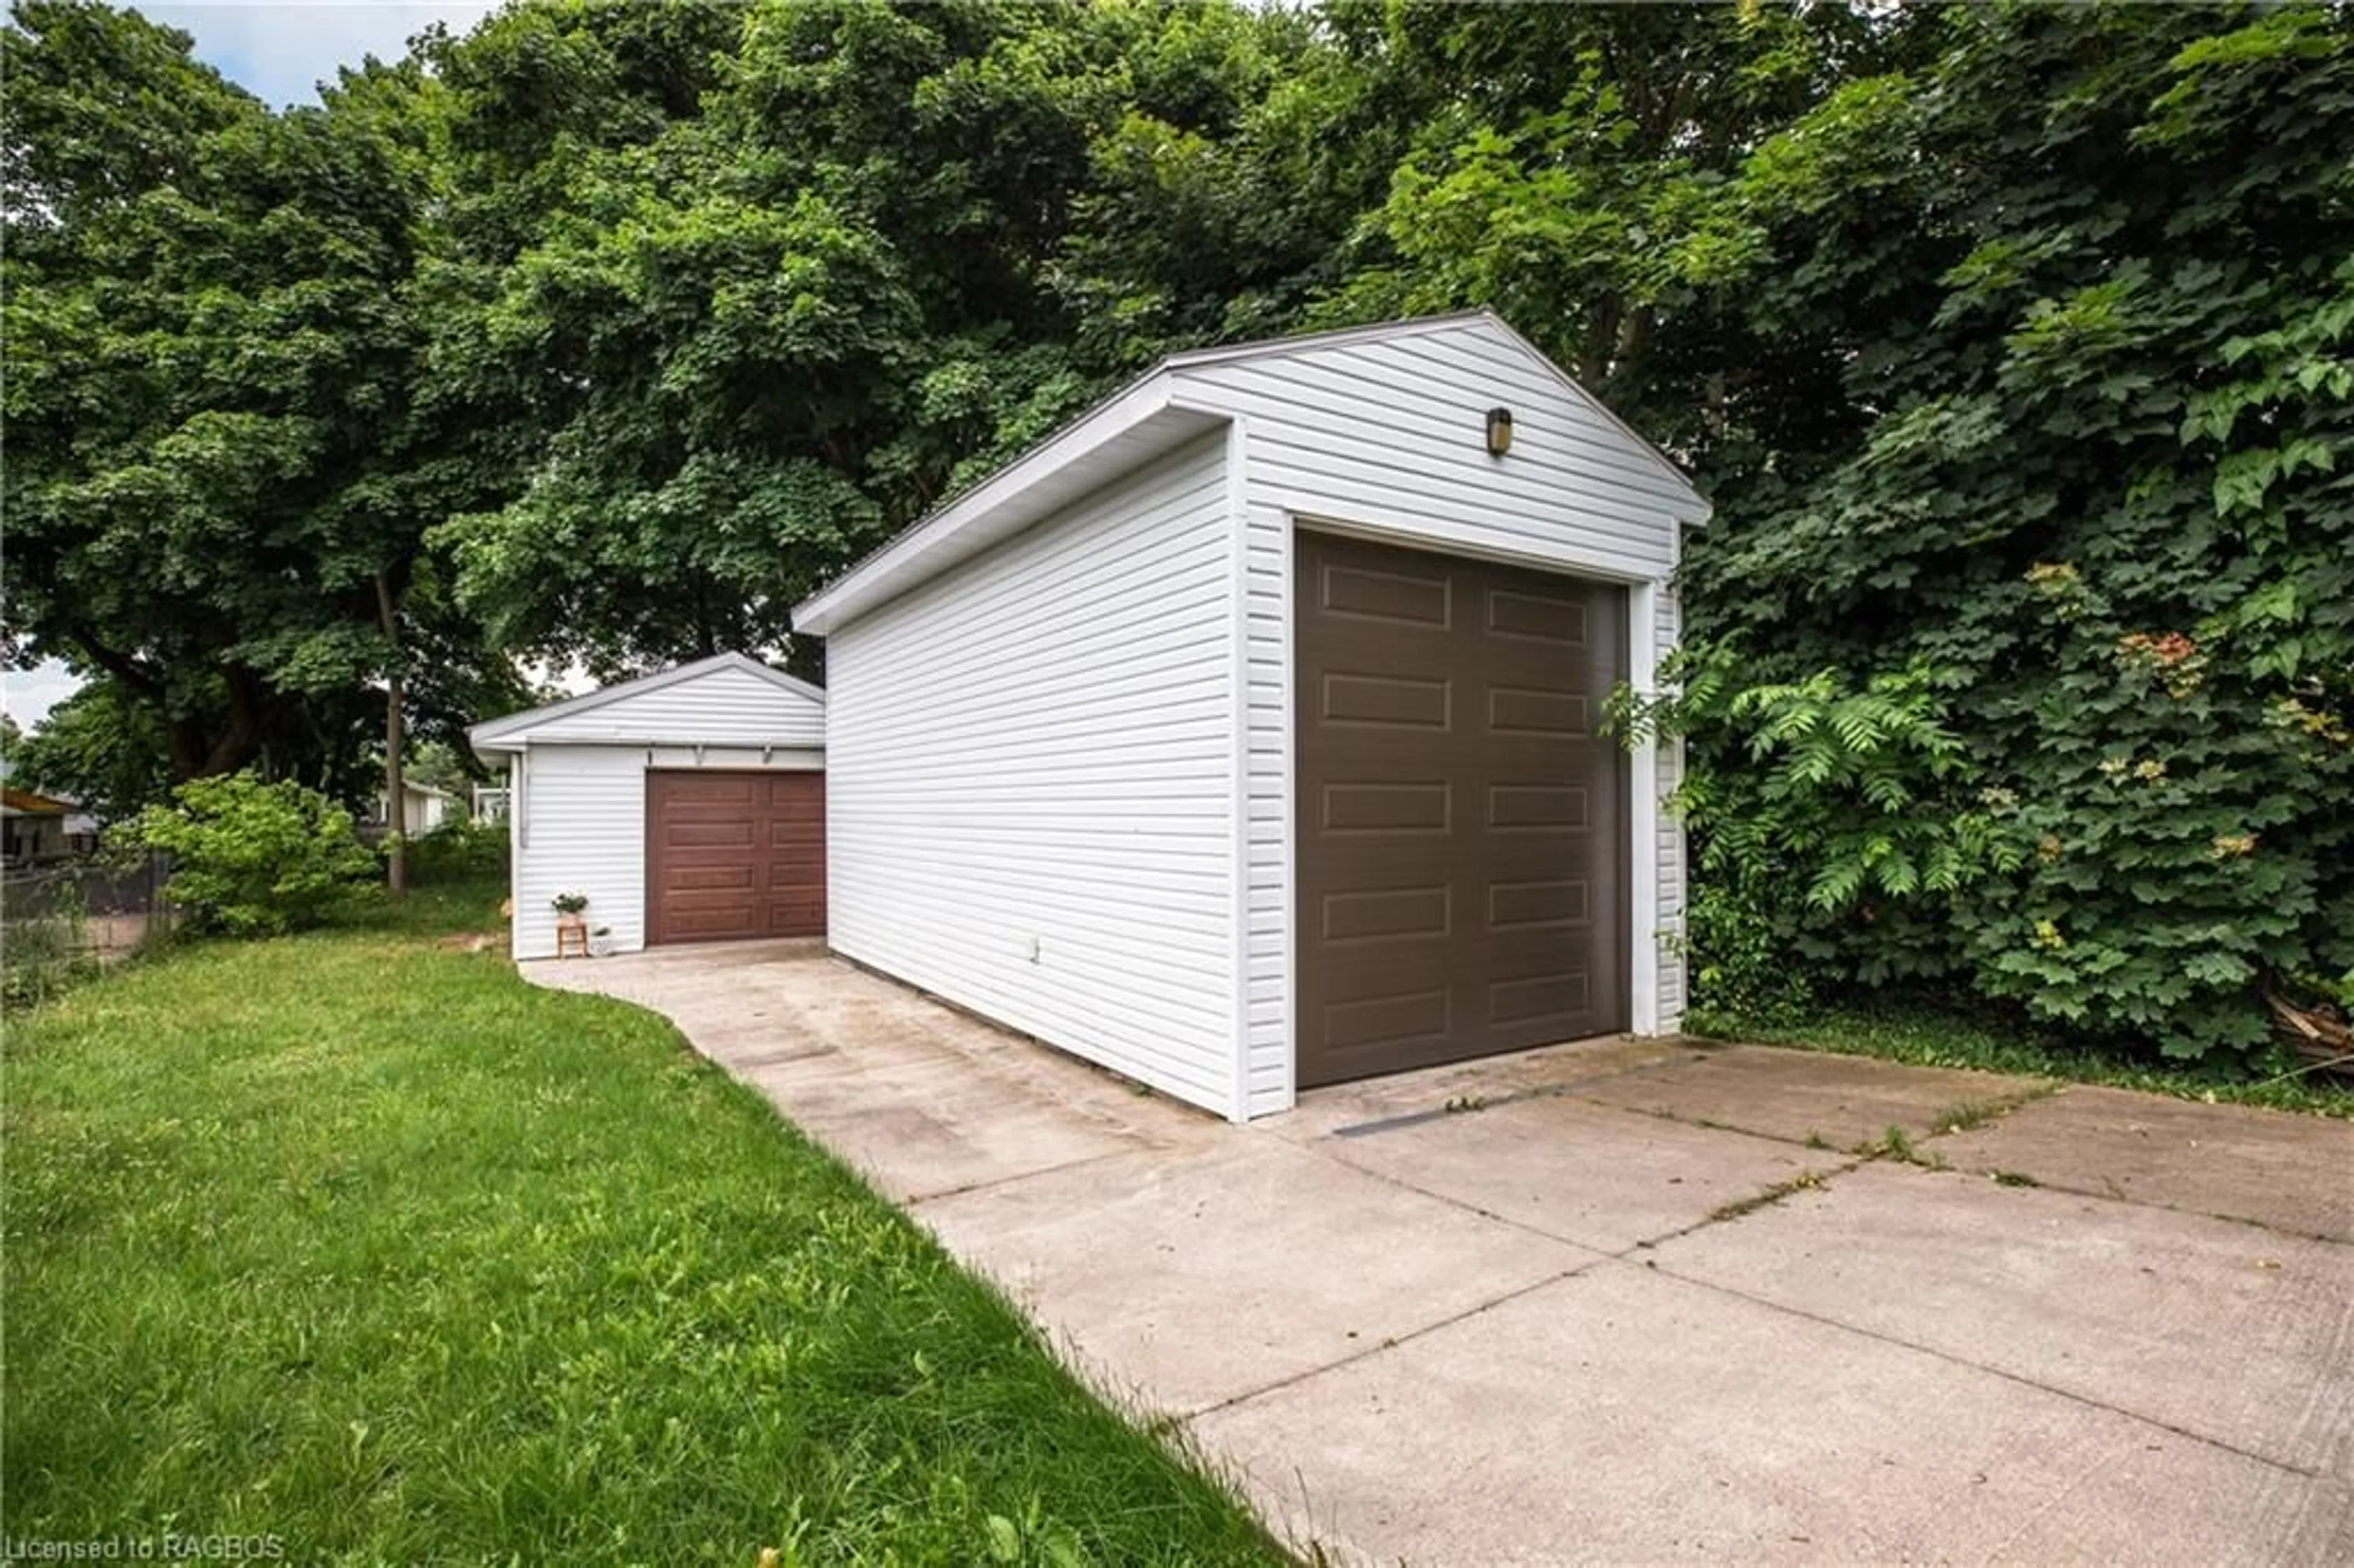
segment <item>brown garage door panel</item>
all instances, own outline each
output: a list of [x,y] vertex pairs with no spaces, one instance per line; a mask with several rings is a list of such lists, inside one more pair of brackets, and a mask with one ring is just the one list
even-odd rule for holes
[[648,941],[656,944],[822,934],[825,926],[824,788],[822,773],[741,773],[657,770],[647,774],[647,874]]
[[1624,1028],[1627,1021],[1626,757],[1594,727],[1606,694],[1626,673],[1626,595],[1613,586],[1303,532],[1298,630],[1299,1068],[1302,1085],[1337,1081]]

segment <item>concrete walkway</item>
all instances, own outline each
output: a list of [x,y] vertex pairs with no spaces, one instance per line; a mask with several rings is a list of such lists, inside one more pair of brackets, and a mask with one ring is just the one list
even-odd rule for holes
[[1142,1414],[1170,1416],[1242,1480],[1271,1526],[1331,1561],[1479,1565],[1720,1558],[1746,1562],[2327,1563],[2354,1561],[2354,1125],[2098,1090],[1768,1049],[1615,1041],[1573,1045],[1310,1095],[1291,1116],[1237,1128],[1172,1104],[796,944],[763,943],[524,967],[535,982],[620,996],[659,1011],[1022,1301],[1086,1375]]

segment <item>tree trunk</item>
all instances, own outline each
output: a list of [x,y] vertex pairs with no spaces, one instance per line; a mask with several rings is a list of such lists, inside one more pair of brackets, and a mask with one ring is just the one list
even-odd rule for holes
[[387,868],[388,892],[397,898],[405,893],[406,878],[405,853],[403,679],[402,656],[393,598],[387,574],[379,571],[376,582],[380,623],[389,647],[385,734],[387,845]]
[[232,664],[222,671],[228,705],[228,726],[212,742],[196,771],[206,777],[239,771],[260,755],[265,736],[269,694],[261,679],[245,667]]

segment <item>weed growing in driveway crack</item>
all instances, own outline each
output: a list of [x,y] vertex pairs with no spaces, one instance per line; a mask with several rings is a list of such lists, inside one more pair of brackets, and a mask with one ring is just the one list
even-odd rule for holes
[[2010,1107],[1999,1102],[1981,1100],[1962,1100],[1947,1107],[1932,1118],[1931,1125],[1940,1133],[1950,1134],[1971,1130],[1990,1123]]
[[1826,1182],[1822,1175],[1808,1171],[1784,1181],[1775,1184],[1749,1196],[1723,1204],[1710,1213],[1709,1220],[1712,1223],[1729,1221],[1776,1203],[1800,1191],[1825,1187]]
[[1992,1180],[1999,1185],[2009,1187],[2041,1187],[2041,1182],[2031,1176],[2021,1172],[2003,1171],[1990,1172]]
[[1951,1168],[1943,1153],[1934,1150],[1924,1151],[1914,1141],[1908,1130],[1900,1125],[1891,1124],[1879,1140],[1867,1140],[1856,1146],[1852,1152],[1866,1159],[1886,1159],[1931,1170],[1942,1171]]

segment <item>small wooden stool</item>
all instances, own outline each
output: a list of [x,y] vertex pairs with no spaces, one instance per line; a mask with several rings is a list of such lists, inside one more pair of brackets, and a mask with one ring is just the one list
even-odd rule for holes
[[576,916],[558,919],[556,926],[557,957],[560,959],[567,956],[567,948],[577,948],[578,956],[589,957],[588,930],[586,920]]

